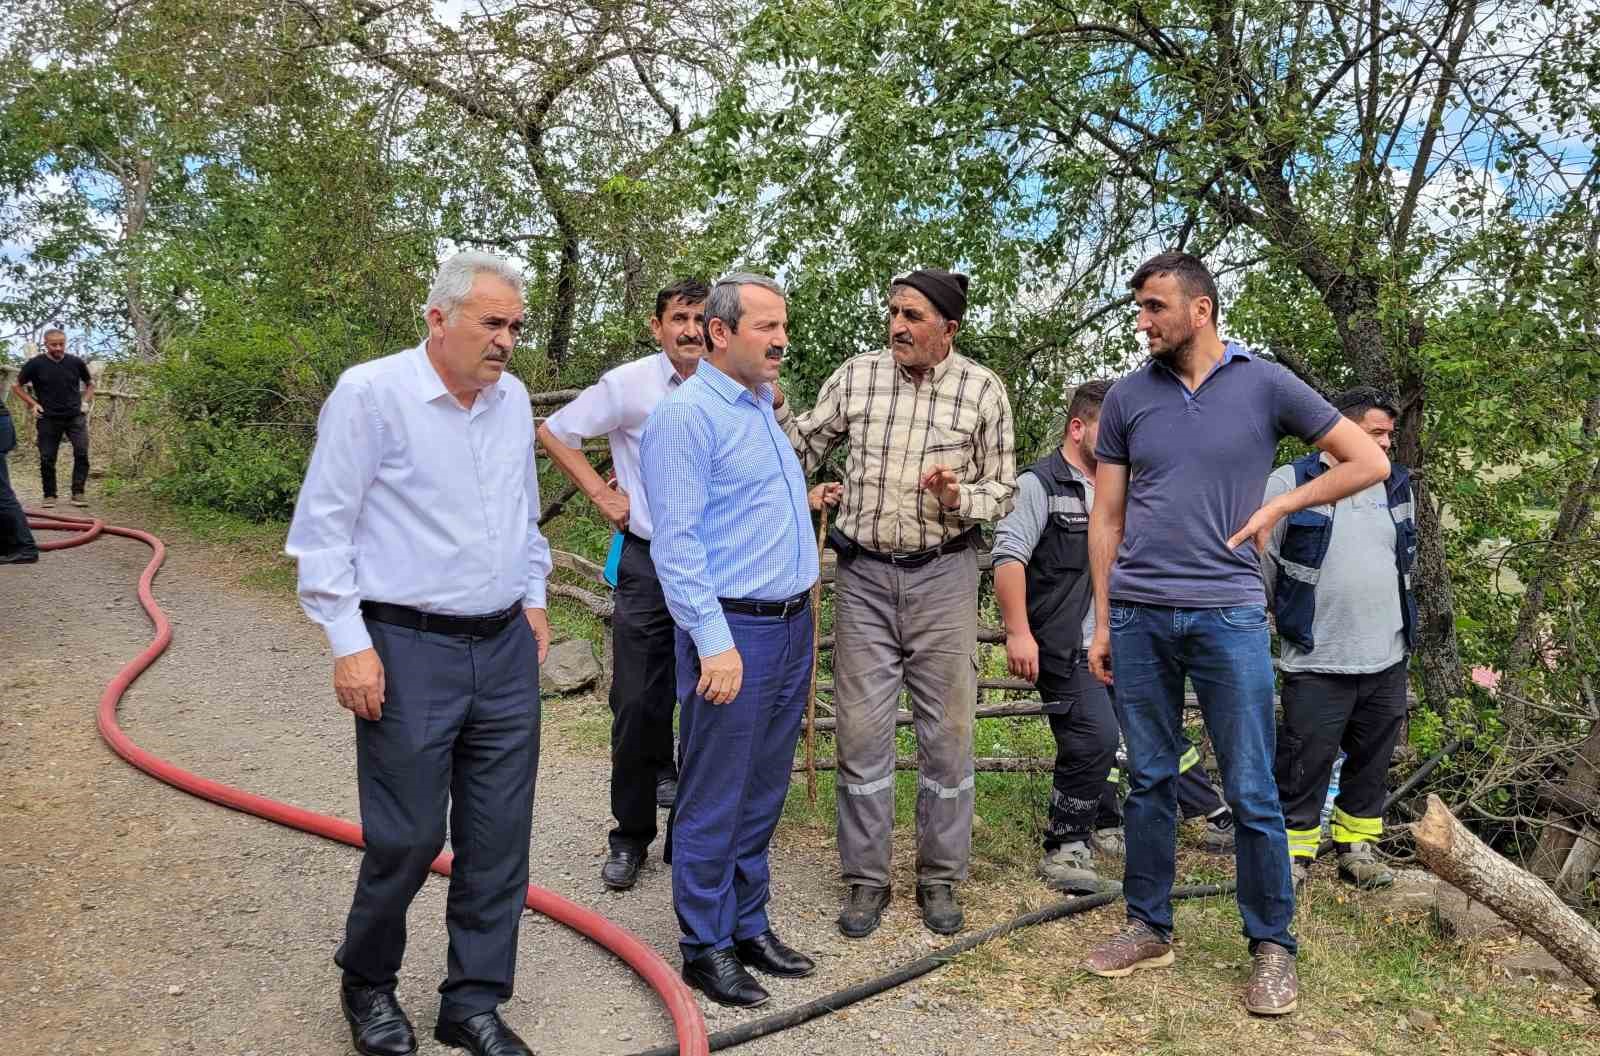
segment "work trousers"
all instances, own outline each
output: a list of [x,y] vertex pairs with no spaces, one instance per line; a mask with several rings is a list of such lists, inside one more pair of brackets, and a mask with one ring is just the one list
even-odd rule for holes
[[612,851],[627,849],[643,852],[658,834],[655,786],[659,778],[675,776],[672,721],[676,702],[675,665],[675,627],[651,558],[648,541],[628,534],[619,562],[612,628],[613,672],[609,701],[613,715],[610,802],[616,824],[607,837]]
[[1382,805],[1386,795],[1386,777],[1407,711],[1407,662],[1403,660],[1384,670],[1370,674],[1284,673],[1282,691],[1283,716],[1277,734],[1275,774],[1286,822],[1290,853],[1297,858],[1314,859],[1320,839],[1320,812],[1325,802],[1333,764],[1342,748],[1346,754],[1331,822],[1333,839],[1341,843],[1374,842],[1382,833]]
[[918,882],[957,882],[967,878],[974,801],[973,718],[976,701],[976,620],[978,571],[976,551],[967,549],[940,556],[918,568],[904,568],[859,555],[839,561],[835,585],[835,647],[833,653],[836,721],[838,842],[844,881],[883,888],[889,885],[895,803],[895,720],[903,688],[909,693],[917,745],[918,783],[916,810]]
[[343,942],[335,957],[349,985],[394,989],[406,945],[406,912],[444,842],[447,804],[453,861],[447,900],[448,968],[441,990],[440,1019],[459,1021],[494,1008],[512,995],[519,926],[526,896],[532,804],[539,749],[538,646],[528,622],[519,616],[492,638],[482,639],[413,630],[366,621],[385,673],[385,699],[379,721],[356,718],[357,769],[365,850]]

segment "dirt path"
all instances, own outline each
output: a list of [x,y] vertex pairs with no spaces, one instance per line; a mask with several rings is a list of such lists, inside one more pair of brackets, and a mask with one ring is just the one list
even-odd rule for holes
[[[132,589],[149,553],[141,543],[111,538],[0,571],[0,826],[8,859],[0,871],[0,1024],[31,1053],[279,1055],[349,1052],[330,955],[340,937],[359,855],[351,850],[197,801],[155,782],[116,759],[96,737],[93,712],[101,687],[150,637]],[[166,531],[170,555],[155,592],[174,623],[174,646],[124,701],[124,726],[142,746],[199,773],[316,810],[356,818],[352,722],[330,699],[326,641],[287,598],[232,586],[225,554]],[[561,927],[530,913],[522,927],[518,993],[504,1011],[542,1054],[626,1053],[670,1040],[670,1024],[652,995],[619,961]],[[655,849],[639,888],[609,895],[596,879],[607,818],[605,761],[564,749],[551,737],[541,760],[532,846],[532,880],[609,915],[677,963],[669,880]],[[1054,1052],[1080,1028],[1063,1017],[1014,1022],[933,986],[913,985],[837,1016],[743,1048],[748,1054]],[[830,854],[781,834],[774,855],[774,917],[786,939],[817,956],[822,970],[810,981],[773,981],[774,1008],[788,1007],[926,953],[933,944],[908,899],[897,899],[879,936],[849,944],[831,927],[839,891]],[[443,881],[429,880],[415,905],[400,997],[419,1025],[423,1053],[447,1052],[431,1041],[436,985],[444,971]],[[711,1007],[706,1012],[713,1032],[751,1017]],[[974,912],[978,925],[998,919],[1009,906]]]

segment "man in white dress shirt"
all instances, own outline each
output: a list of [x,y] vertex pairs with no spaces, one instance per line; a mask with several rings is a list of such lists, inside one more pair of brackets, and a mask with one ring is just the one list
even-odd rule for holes
[[[621,891],[633,887],[657,832],[657,807],[671,807],[676,790],[672,724],[675,701],[674,624],[651,558],[652,524],[641,467],[640,444],[647,418],[668,393],[694,374],[704,351],[702,324],[708,288],[701,280],[685,278],[658,292],[650,329],[661,350],[612,369],[538,427],[537,437],[555,463],[624,535],[614,597],[613,638],[611,809],[617,823],[608,836],[608,855],[600,874],[605,886]],[[607,435],[617,480],[615,489],[606,484],[581,452],[582,440]]]
[[537,527],[539,508],[532,415],[526,389],[506,368],[524,321],[522,278],[507,262],[483,253],[461,253],[439,268],[425,307],[428,340],[414,348],[345,371],[320,412],[317,441],[289,533],[287,552],[299,561],[299,595],[307,614],[326,629],[335,658],[333,684],[340,705],[354,712],[360,806],[366,848],[337,963],[343,970],[342,1003],[356,1051],[366,1056],[403,1056],[416,1050],[413,1028],[394,995],[405,946],[407,910],[444,842],[447,802],[454,860],[447,905],[448,960],[435,1036],[442,1043],[494,1056],[530,1053],[496,1010],[511,994],[527,878],[532,801],[539,746],[538,666],[547,652],[546,580],[551,566],[548,546]]

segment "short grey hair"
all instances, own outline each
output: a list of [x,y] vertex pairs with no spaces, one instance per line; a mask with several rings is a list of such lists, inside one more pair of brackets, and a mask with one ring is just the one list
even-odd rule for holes
[[463,251],[452,256],[441,265],[436,274],[423,309],[424,314],[437,307],[446,318],[451,318],[470,294],[477,276],[484,274],[492,275],[522,294],[526,283],[522,273],[509,261],[495,255],[479,251]]
[[703,322],[703,334],[707,349],[711,349],[710,324],[713,319],[720,319],[724,321],[730,332],[737,333],[737,327],[743,313],[741,295],[741,287],[754,285],[768,290],[787,300],[787,294],[783,287],[771,277],[751,272],[734,272],[720,278],[715,282],[705,303]]

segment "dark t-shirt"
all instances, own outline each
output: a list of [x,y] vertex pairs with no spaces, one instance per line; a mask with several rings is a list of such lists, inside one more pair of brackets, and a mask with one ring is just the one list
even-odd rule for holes
[[1109,593],[1113,601],[1188,608],[1214,608],[1266,603],[1257,553],[1251,540],[1230,551],[1225,543],[1262,504],[1266,479],[1273,469],[1277,443],[1288,434],[1312,443],[1333,427],[1340,415],[1316,391],[1280,365],[1252,357],[1242,346],[1229,342],[1223,360],[1192,394],[1173,371],[1153,360],[1117,382],[1108,393],[1102,409],[1096,455],[1100,461],[1129,467],[1124,535],[1111,574]]
[[52,418],[73,418],[81,412],[80,384],[91,384],[91,376],[85,362],[68,352],[58,361],[42,353],[28,360],[19,372],[18,383],[24,385],[32,384],[34,396],[43,407],[45,415]]

